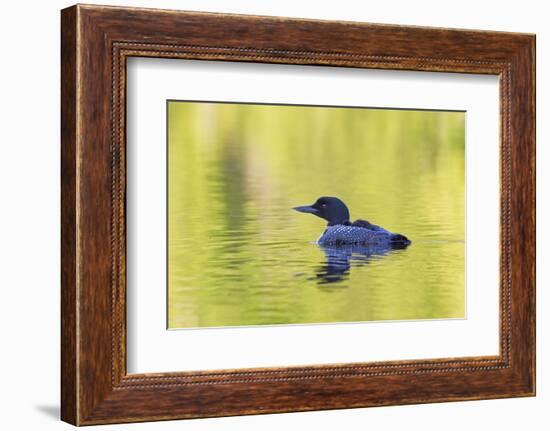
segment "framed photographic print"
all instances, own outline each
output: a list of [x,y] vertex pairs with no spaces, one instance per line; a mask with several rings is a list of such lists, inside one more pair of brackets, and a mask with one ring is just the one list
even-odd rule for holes
[[535,36],[527,34],[430,28],[81,5],[62,10],[62,420],[81,425],[527,396],[535,395]]

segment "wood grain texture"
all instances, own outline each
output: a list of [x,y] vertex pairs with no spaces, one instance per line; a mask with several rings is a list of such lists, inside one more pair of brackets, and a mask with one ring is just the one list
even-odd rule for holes
[[[535,41],[534,35],[245,16],[79,5],[62,11],[62,419],[77,425],[181,418],[328,409],[533,395],[535,390],[535,203],[534,85]],[[500,76],[501,132],[501,209],[500,354],[495,357],[446,358],[427,360],[298,367],[127,375],[125,342],[126,270],[125,250],[126,58],[140,56],[209,60],[494,74]]]
[[77,422],[78,399],[77,390],[77,377],[78,371],[76,347],[77,343],[76,254],[76,214],[77,210],[76,199],[76,102],[77,98],[76,69],[77,60],[76,39],[77,30],[76,23],[76,9],[72,8],[62,14],[61,29],[61,254],[62,258],[61,275],[61,311],[62,315],[61,338],[61,417],[66,421],[73,423]]

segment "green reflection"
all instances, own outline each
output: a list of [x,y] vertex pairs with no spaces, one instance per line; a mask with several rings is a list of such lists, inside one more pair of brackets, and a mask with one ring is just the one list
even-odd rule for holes
[[[176,102],[168,102],[168,319],[170,328],[328,322],[447,318],[465,317],[464,261],[465,199],[465,114],[460,112],[447,112]],[[414,242],[408,249],[351,261],[351,267],[336,283],[321,283],[319,277],[327,263],[325,252],[312,243],[324,230],[324,222],[316,217],[292,212],[291,207],[311,203],[321,195],[339,196],[349,206],[352,219],[363,218],[408,237]]]

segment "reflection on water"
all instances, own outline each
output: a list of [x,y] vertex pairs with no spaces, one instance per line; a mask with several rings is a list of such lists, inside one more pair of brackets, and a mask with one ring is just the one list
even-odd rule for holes
[[[247,105],[170,102],[168,130],[168,321],[171,328],[446,318],[464,317],[465,292],[464,277],[464,113],[441,112]],[[323,248],[313,243],[325,229],[324,220],[296,213],[291,208],[324,195],[337,196],[348,204],[352,219],[361,218],[407,236],[413,243],[404,250],[374,250],[355,248]]]
[[403,245],[383,246],[370,246],[354,244],[355,245],[341,245],[335,246],[319,245],[325,254],[326,260],[324,264],[317,267],[316,272],[316,277],[320,285],[339,282],[348,276],[351,266],[359,267],[368,264],[371,259],[385,255],[393,251],[406,249],[408,247]]

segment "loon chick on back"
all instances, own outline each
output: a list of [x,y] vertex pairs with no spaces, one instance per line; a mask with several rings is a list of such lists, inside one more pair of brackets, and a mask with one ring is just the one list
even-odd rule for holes
[[335,197],[320,197],[314,204],[310,205],[294,207],[296,211],[313,214],[328,221],[327,227],[317,242],[319,245],[338,245],[357,244],[382,247],[405,247],[411,244],[411,241],[403,235],[390,232],[383,228],[370,223],[367,221],[359,219],[351,223],[348,209],[344,202]]

